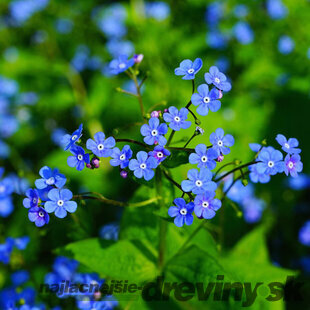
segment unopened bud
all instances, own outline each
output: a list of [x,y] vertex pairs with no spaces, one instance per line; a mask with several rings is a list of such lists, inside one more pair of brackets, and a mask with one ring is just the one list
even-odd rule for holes
[[224,160],[224,156],[222,154],[217,157],[217,162],[222,162]]
[[152,113],[151,111],[151,115],[152,119],[153,117],[157,118],[161,115],[160,114],[159,112],[161,111],[153,111]]
[[129,173],[125,170],[123,170],[120,172],[120,176],[125,179],[126,177],[127,179],[128,174]]
[[141,63],[144,57],[144,55],[142,54],[135,54],[133,58],[134,58],[134,62],[138,64]]
[[86,164],[86,167],[90,169],[92,169],[92,165],[90,164]]
[[220,100],[223,96],[223,93],[220,89],[219,91],[219,98]]
[[91,163],[94,169],[95,168],[99,168],[100,164],[100,160],[98,158],[94,157],[91,161]]

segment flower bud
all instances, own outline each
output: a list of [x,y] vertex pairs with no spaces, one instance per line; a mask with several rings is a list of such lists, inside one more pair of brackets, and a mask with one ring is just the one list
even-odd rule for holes
[[142,54],[135,54],[134,57],[134,62],[137,64],[141,63],[144,57],[144,55]]
[[151,115],[152,119],[153,117],[157,118],[161,115],[160,114],[159,112],[161,111],[153,111],[152,113],[151,111]]
[[90,169],[93,169],[92,165],[89,163],[90,164],[86,164],[86,167]]
[[123,170],[120,172],[120,176],[125,179],[126,177],[127,179],[128,174],[129,173],[125,170]]
[[100,164],[100,160],[96,157],[94,157],[91,161],[91,163],[94,169],[95,168],[99,168]]
[[224,156],[222,154],[217,157],[217,162],[222,162],[224,160]]

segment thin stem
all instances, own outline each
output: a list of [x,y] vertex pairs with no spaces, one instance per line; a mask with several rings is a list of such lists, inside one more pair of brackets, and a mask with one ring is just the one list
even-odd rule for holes
[[132,78],[135,84],[136,88],[138,101],[139,103],[140,109],[142,116],[142,117],[145,122],[145,114],[144,107],[141,94],[140,89],[140,87],[135,72],[132,72]]
[[239,170],[252,165],[259,163],[258,161],[252,161],[237,167],[226,173],[213,181],[216,182],[217,182],[223,179],[229,175]]
[[235,165],[236,164],[234,160],[233,162],[230,162],[225,164],[218,169],[214,175],[214,178],[218,175],[221,170],[230,165]]
[[191,137],[186,143],[184,146],[185,149],[186,147],[193,139],[197,134],[196,135],[196,130],[193,135]]
[[142,147],[150,149],[148,148],[150,147],[146,144],[132,139],[115,139],[116,142],[127,142],[142,146]]
[[126,94],[131,96],[138,97],[138,95],[131,92],[129,92],[121,88],[120,88],[115,89],[119,92]]
[[195,149],[191,148],[175,147],[166,147],[166,149],[170,150],[174,150],[178,151],[176,150],[190,152],[195,152]]
[[[194,93],[195,89],[195,82],[193,78],[192,83],[192,95]],[[186,108],[188,109],[191,105],[192,104],[191,100],[187,103]],[[190,112],[192,113],[191,110]]]
[[195,120],[195,124],[196,122],[200,123],[200,122],[192,110],[188,108],[188,111],[191,113]]
[[168,141],[166,145],[167,146],[169,146],[175,134],[175,132],[173,129],[171,133],[170,134],[170,135],[168,139]]

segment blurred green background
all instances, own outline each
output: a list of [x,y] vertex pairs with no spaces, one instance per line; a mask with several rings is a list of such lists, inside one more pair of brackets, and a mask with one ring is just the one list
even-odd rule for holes
[[[149,73],[143,89],[143,102],[149,113],[156,104],[156,109],[162,110],[172,105],[179,108],[185,106],[191,95],[191,83],[174,75],[174,70],[182,60],[200,57],[204,64],[196,79],[196,86],[204,82],[203,75],[213,65],[217,65],[231,80],[232,90],[223,96],[221,110],[200,118],[205,134],[196,138],[191,147],[199,143],[209,144],[209,134],[219,127],[235,137],[235,144],[226,160],[240,159],[245,162],[254,156],[247,144],[267,139],[267,145],[276,145],[275,136],[279,133],[299,139],[305,173],[310,174],[309,160],[310,66],[310,2],[305,0],[282,0],[287,12],[280,18],[274,18],[266,1],[218,1],[219,11],[210,9],[215,2],[201,0],[165,1],[167,11],[162,8],[156,16],[156,8],[148,9],[149,3],[142,0],[122,1],[50,1],[23,21],[23,14],[27,15],[27,7],[13,10],[11,1],[1,1],[0,6],[0,77],[16,81],[18,88],[16,96],[10,99],[10,113],[18,119],[18,128],[11,136],[0,139],[10,147],[10,155],[0,160],[7,173],[13,172],[33,184],[42,166],[56,167],[67,176],[72,192],[94,191],[112,199],[128,201],[139,186],[133,180],[120,178],[118,169],[111,167],[106,159],[102,161],[100,169],[80,172],[67,166],[66,159],[68,154],[52,141],[59,128],[72,133],[82,122],[84,126],[84,140],[101,130],[118,138],[131,138],[141,141],[139,108],[136,99],[116,91],[117,86],[130,90],[127,75],[109,76],[106,65],[121,51],[145,54],[140,66],[142,74]],[[0,288],[5,285],[10,270],[27,267],[32,271],[35,283],[41,283],[45,274],[49,271],[56,254],[55,250],[75,241],[97,236],[101,225],[136,215],[122,214],[118,208],[88,201],[78,207],[75,220],[69,216],[64,219],[53,218],[45,228],[39,229],[29,222],[20,197],[14,196],[14,213],[5,218],[0,218],[0,238],[30,235],[31,241],[22,258],[16,255],[9,268],[1,265]],[[310,216],[309,201],[309,190],[295,191],[287,187],[285,175],[273,177],[270,184],[255,186],[256,196],[264,200],[267,206],[261,222],[268,223],[267,244],[271,262],[288,269],[299,269],[301,280],[309,279],[299,260],[309,254],[309,250],[298,242],[298,231]],[[248,232],[255,228],[236,215],[233,208],[227,207],[221,225],[225,230],[222,247],[228,251]],[[99,22],[115,15],[122,22],[126,30],[122,35],[110,33]],[[173,177],[179,182],[185,178],[190,164],[172,170]],[[34,92],[38,98],[34,104],[19,103],[20,94]],[[282,36],[289,36],[293,42],[292,51],[289,44],[279,49],[279,41]],[[192,136],[192,128],[176,134],[175,141]],[[259,304],[260,309],[275,309],[279,306]],[[208,306],[192,304],[187,309],[200,309]],[[236,25],[241,22],[246,24],[245,29],[237,30]],[[210,222],[219,225],[219,214]],[[0,118],[1,126],[6,126],[6,118]],[[252,252],[259,254],[262,249],[258,246]],[[252,262],[243,262],[242,269]],[[299,303],[302,309],[306,308],[306,303]],[[221,307],[235,307],[224,303]],[[134,304],[131,309],[142,309]],[[112,23],[112,29],[119,29]],[[293,302],[291,308],[298,308]]]

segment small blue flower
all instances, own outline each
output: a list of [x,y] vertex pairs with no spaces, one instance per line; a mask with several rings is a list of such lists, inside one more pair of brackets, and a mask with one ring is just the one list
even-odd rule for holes
[[14,241],[14,239],[12,238],[7,238],[5,241],[5,243],[0,244],[0,262],[2,262],[4,264],[9,264],[12,251],[13,251]]
[[100,238],[107,240],[112,240],[117,241],[118,239],[120,227],[121,226],[117,223],[110,223],[101,227],[99,233]]
[[262,183],[264,184],[269,182],[270,180],[270,175],[263,173],[259,173],[257,170],[256,164],[249,166],[249,170],[250,172],[249,176],[251,181],[254,183]]
[[151,180],[154,176],[155,174],[154,170],[157,166],[157,162],[155,158],[153,157],[148,157],[147,153],[143,151],[141,151],[137,153],[137,159],[131,159],[129,163],[129,169],[133,171],[136,178],[143,178],[147,181]]
[[248,223],[251,224],[259,222],[262,216],[263,211],[265,207],[265,203],[263,200],[255,198],[256,197],[247,197],[247,198],[243,200],[242,204],[244,220]]
[[260,151],[262,146],[260,144],[256,143],[250,143],[249,146],[251,150],[255,152],[259,152]]
[[11,178],[7,177],[1,180],[0,181],[0,199],[3,198],[5,198],[13,193],[14,189],[14,183],[13,183]]
[[191,122],[190,121],[186,121],[189,112],[187,108],[182,108],[181,107],[180,112],[176,107],[172,106],[168,108],[169,113],[165,113],[163,114],[163,118],[166,122],[170,123],[169,126],[172,130],[177,131],[181,129],[187,129],[191,126]]
[[235,37],[241,44],[246,45],[252,43],[254,39],[254,34],[252,29],[248,23],[240,21],[235,25],[233,29]]
[[216,66],[212,66],[209,71],[209,73],[205,73],[205,80],[207,83],[208,84],[212,84],[218,88],[219,89],[225,91],[230,91],[231,89],[231,84],[228,82],[226,77],[225,74],[221,73]]
[[191,98],[192,104],[199,107],[196,110],[199,115],[205,116],[209,113],[209,109],[213,112],[215,112],[219,110],[221,106],[221,102],[219,101],[220,95],[219,91],[215,88],[213,88],[209,93],[209,88],[207,84],[200,84],[197,89],[198,93],[194,93]]
[[21,250],[25,250],[26,249],[28,244],[30,241],[30,240],[29,236],[24,236],[16,238],[14,240],[14,245],[17,249]]
[[293,51],[295,47],[295,43],[292,39],[291,37],[284,35],[285,36],[281,36],[278,42],[278,49],[281,54],[287,55],[289,54]]
[[190,201],[187,205],[183,198],[177,198],[175,199],[174,200],[174,204],[177,206],[171,206],[168,210],[168,215],[171,217],[175,217],[174,222],[177,227],[181,227],[185,224],[190,226],[193,222],[193,215],[192,215],[194,207],[194,203]]
[[299,144],[298,140],[295,138],[291,138],[287,140],[285,136],[281,134],[278,134],[276,138],[276,141],[282,146],[282,150],[289,154],[299,154],[301,151],[301,149],[297,148]]
[[72,135],[68,134],[64,135],[61,140],[61,144],[64,146],[64,150],[67,150],[77,142],[80,138],[82,136],[83,124],[80,124],[79,128],[78,129],[74,131]]
[[0,198],[0,217],[7,217],[13,212],[14,208],[13,201],[11,197],[12,196],[6,196],[8,197]]
[[96,156],[101,157],[109,157],[112,155],[113,151],[112,149],[115,145],[115,140],[113,137],[109,137],[105,140],[105,134],[102,132],[97,132],[94,136],[94,140],[90,139],[87,140],[86,147],[87,149],[92,151]]
[[285,167],[283,160],[283,156],[281,152],[277,150],[264,148],[259,154],[258,157],[258,161],[261,161],[256,165],[257,169],[256,167],[258,173],[264,173],[268,175],[275,175],[275,174],[283,172]]
[[29,280],[30,276],[29,277],[29,272],[25,270],[19,270],[11,274],[11,280],[15,288],[16,287],[17,287],[24,284],[25,283]]
[[273,19],[281,19],[285,17],[287,15],[288,11],[287,7],[285,6],[281,0],[267,0],[266,6],[269,16]]
[[68,166],[72,167],[76,167],[77,170],[80,171],[84,169],[85,165],[90,163],[90,158],[89,154],[85,154],[85,152],[83,148],[79,146],[72,146],[70,150],[73,155],[74,153],[74,156],[69,156],[67,160],[67,162]]
[[[28,216],[29,220],[32,222],[34,222],[37,227],[41,227],[49,223],[49,216],[46,211],[46,210],[40,207],[36,206],[29,209]],[[56,190],[57,192],[57,189],[53,189]]]
[[215,195],[215,191],[207,191],[203,194],[195,196],[194,205],[195,203],[194,211],[197,217],[200,218],[210,219],[214,217],[216,213],[216,212],[221,206],[221,201],[218,199],[214,199]]
[[189,180],[186,180],[182,181],[181,186],[183,191],[186,192],[192,192],[195,194],[202,194],[207,191],[215,191],[217,187],[216,183],[212,181],[211,182],[212,176],[212,175],[211,171],[205,168],[201,168],[199,173],[198,169],[193,169],[189,170],[187,175]]
[[224,130],[221,128],[217,128],[219,129],[216,129],[215,133],[211,133],[210,137],[210,141],[212,145],[212,148],[218,152],[218,155],[222,155],[220,154],[226,155],[230,153],[230,151],[229,147],[233,146],[234,144],[234,139],[232,135],[228,134],[224,136]]
[[299,232],[299,242],[304,245],[310,247],[310,221],[307,221],[302,227]]
[[203,64],[201,59],[200,58],[196,58],[193,63],[192,61],[188,59],[184,60],[180,63],[180,67],[176,68],[175,71],[175,75],[180,76],[180,75],[184,75],[182,78],[182,79],[187,80],[191,80],[195,78],[195,74],[201,69],[202,65]]
[[109,68],[111,73],[116,75],[125,71],[129,68],[133,66],[134,64],[135,63],[133,58],[132,58],[128,60],[128,57],[125,55],[121,55],[116,59],[112,60],[109,65]]
[[53,189],[48,193],[48,197],[50,200],[46,202],[44,206],[46,211],[49,213],[55,212],[55,216],[59,218],[63,218],[67,216],[67,212],[73,213],[75,212],[77,208],[77,204],[75,201],[71,201],[71,200],[73,196],[71,191],[67,189],[63,189],[61,190],[57,189]]
[[119,148],[115,147],[111,155],[112,159],[110,160],[110,164],[113,166],[119,166],[123,169],[129,166],[129,161],[131,158],[133,153],[129,145],[125,145],[121,152]]
[[170,151],[169,151],[163,147],[158,145],[158,146],[155,147],[154,150],[149,152],[148,154],[150,157],[154,157],[157,161],[157,164],[159,164],[166,159],[166,157],[170,156]]
[[149,124],[143,124],[140,130],[141,134],[146,138],[144,138],[144,142],[149,145],[153,145],[158,143],[160,146],[164,146],[167,142],[166,138],[163,136],[167,133],[168,129],[167,125],[164,123],[160,124],[160,122],[158,118],[153,117],[149,120]]
[[58,169],[52,169],[49,167],[45,166],[40,169],[39,173],[42,178],[35,181],[35,184],[38,189],[44,189],[50,186],[56,186],[57,188],[61,188],[65,185],[66,181],[66,177],[62,174],[60,174]]
[[212,149],[207,149],[206,145],[202,144],[198,144],[195,148],[195,153],[191,153],[189,157],[189,162],[192,164],[198,164],[197,168],[207,168],[211,170],[212,170],[216,167],[216,163],[214,159],[218,158],[218,154],[216,150]]
[[39,200],[40,199],[39,196],[38,191],[35,189],[28,189],[26,192],[27,199],[26,197],[23,201],[23,204],[26,209],[27,208],[38,206]]
[[300,155],[296,154],[291,155],[287,154],[284,161],[285,162],[285,166],[284,171],[287,176],[290,174],[291,176],[296,178],[298,175],[298,173],[302,171],[303,167],[303,162],[302,164]]

